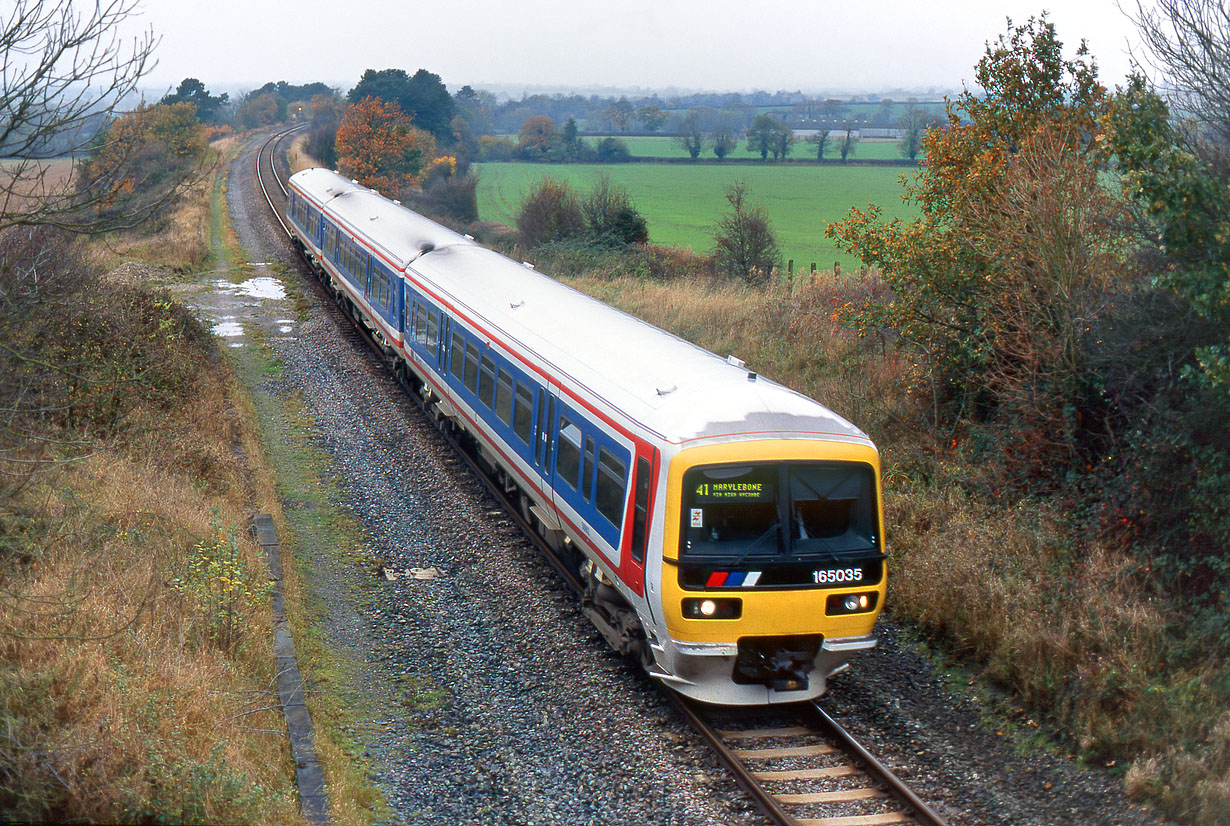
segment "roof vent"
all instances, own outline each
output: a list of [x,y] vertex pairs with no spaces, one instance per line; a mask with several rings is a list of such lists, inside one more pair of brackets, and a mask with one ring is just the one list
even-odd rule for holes
[[757,373],[753,371],[749,371],[747,374],[747,380],[750,382],[755,382],[757,379]]
[[727,363],[738,368],[742,368],[746,366],[744,361],[738,358],[733,355],[729,355],[725,358]]
[[522,307],[525,303],[524,299],[519,299],[510,303],[510,309],[516,309]]
[[664,396],[669,394],[677,390],[677,384],[670,384],[669,386],[656,388],[656,393],[660,396]]
[[398,199],[393,199],[393,203],[397,205],[401,205],[402,202]]
[[357,183],[358,183],[356,179],[351,179],[351,183],[357,185]]
[[472,241],[476,239],[471,235],[467,233],[468,234],[463,234],[463,237],[467,239]]
[[535,266],[531,263],[527,261],[523,261],[522,264],[527,268],[533,270]]

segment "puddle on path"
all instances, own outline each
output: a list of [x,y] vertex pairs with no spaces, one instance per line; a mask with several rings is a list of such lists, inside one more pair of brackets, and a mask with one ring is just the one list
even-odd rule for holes
[[210,288],[198,294],[193,302],[209,324],[214,335],[226,340],[229,347],[245,347],[245,325],[252,324],[262,327],[269,333],[284,337],[295,330],[295,320],[283,317],[287,309],[271,302],[286,301],[287,291],[282,281],[272,276],[258,276],[236,283],[215,275],[203,283]]
[[212,331],[214,335],[225,338],[232,337],[241,336],[243,332],[242,324],[236,320],[234,316],[225,316],[212,326]]
[[269,276],[258,276],[237,284],[219,279],[214,281],[214,285],[221,291],[259,299],[265,299],[282,300],[286,298],[285,288],[279,279]]

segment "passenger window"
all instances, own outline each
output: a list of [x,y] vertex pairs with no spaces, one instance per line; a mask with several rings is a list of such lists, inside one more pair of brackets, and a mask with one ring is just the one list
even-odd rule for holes
[[477,345],[473,342],[466,342],[464,383],[467,389],[474,392],[477,388],[479,361],[479,351]]
[[464,375],[464,362],[465,344],[464,339],[459,332],[454,331],[452,335],[452,340],[450,360],[451,370],[452,374],[458,379],[462,379]]
[[651,484],[650,475],[650,462],[644,458],[638,458],[636,469],[636,494],[634,504],[634,513],[631,554],[634,562],[643,563],[645,556],[647,537],[649,502],[649,497]]
[[515,399],[513,415],[513,431],[524,443],[529,444],[532,436],[533,422],[533,394],[528,386],[518,382],[515,388]]
[[592,501],[592,497],[594,456],[595,445],[592,437],[586,437],[585,442],[585,449],[582,467],[581,482],[582,493],[586,501]]
[[495,372],[495,366],[493,361],[487,354],[482,355],[478,381],[478,395],[480,400],[489,408],[494,408]]
[[613,526],[620,527],[624,504],[626,485],[626,465],[605,448],[599,448],[598,473],[595,502],[596,508]]
[[556,471],[558,478],[572,488],[576,490],[581,453],[581,433],[578,427],[562,415],[560,419]]
[[437,312],[433,310],[428,313],[427,323],[426,344],[433,353],[438,345],[438,331],[439,325]]
[[[429,327],[428,316],[426,308],[423,304],[419,303],[416,305],[415,322],[415,339],[418,343],[426,345],[428,342],[429,332]],[[432,323],[430,329],[430,338],[435,339],[434,320],[434,312],[432,318]]]
[[511,424],[513,411],[513,378],[507,371],[499,370],[496,383],[494,409],[498,418],[506,425]]

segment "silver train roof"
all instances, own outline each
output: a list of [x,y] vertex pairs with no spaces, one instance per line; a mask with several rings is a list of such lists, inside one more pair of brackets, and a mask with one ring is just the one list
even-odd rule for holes
[[337,173],[326,169],[315,168],[298,172],[291,178],[299,187],[325,204],[329,211],[363,234],[401,269],[427,250],[459,244],[475,244],[472,240],[420,215]]
[[601,302],[476,243],[327,170],[305,170],[293,179],[312,194],[326,181],[334,188],[354,187],[359,192],[338,195],[326,205],[362,231],[380,225],[380,245],[401,260],[412,261],[408,268],[434,291],[465,310],[496,342],[515,343],[552,365],[605,404],[610,415],[625,414],[669,441],[679,443],[708,438],[823,438],[868,444],[868,436],[842,417],[812,399],[762,377],[749,380],[749,370]]

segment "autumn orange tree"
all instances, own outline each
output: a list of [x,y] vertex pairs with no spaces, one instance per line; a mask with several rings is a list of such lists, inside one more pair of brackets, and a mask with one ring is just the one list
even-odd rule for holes
[[337,131],[335,144],[339,170],[365,186],[377,190],[389,197],[401,197],[419,186],[421,173],[436,156],[436,142],[431,134],[414,126],[412,120],[396,102],[387,102],[371,96],[347,107]]
[[135,226],[173,202],[178,193],[200,178],[208,148],[204,131],[198,120],[196,105],[187,101],[170,104],[142,105],[116,119],[94,139],[87,159],[79,167],[78,188],[88,195],[99,215],[113,215],[113,227],[124,228]]
[[928,130],[924,138],[926,165],[906,187],[906,198],[920,205],[921,219],[884,222],[877,207],[852,210],[844,220],[827,226],[827,234],[881,273],[891,292],[888,301],[846,307],[843,316],[861,328],[894,331],[900,344],[916,350],[938,427],[949,433],[966,423],[993,422],[1005,425],[999,442],[1015,467],[1029,473],[1074,450],[1083,377],[1083,339],[1120,270],[1121,245],[1113,219],[1119,206],[1098,177],[1105,164],[1102,118],[1108,98],[1082,45],[1073,60],[1065,59],[1053,25],[1043,16],[1014,27],[989,45],[975,72],[979,93],[968,89],[948,106],[946,125]]

